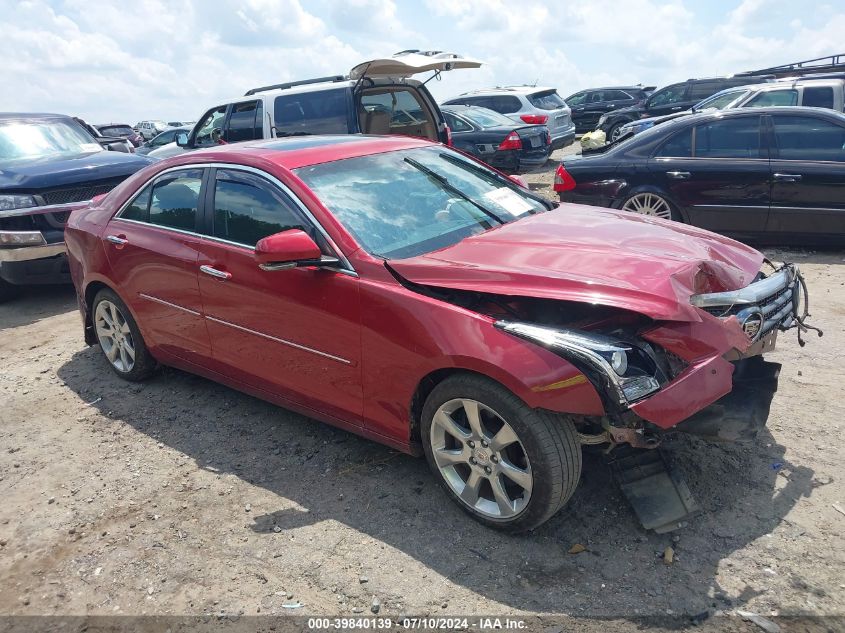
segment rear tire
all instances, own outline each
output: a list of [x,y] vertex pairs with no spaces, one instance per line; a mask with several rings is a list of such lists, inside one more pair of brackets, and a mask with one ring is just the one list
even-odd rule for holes
[[100,348],[113,371],[123,379],[134,382],[142,381],[151,375],[156,367],[156,362],[150,354],[137,325],[125,303],[111,289],[102,289],[97,294],[92,304],[92,316],[95,331]]
[[578,485],[582,466],[582,454],[574,424],[565,416],[531,408],[501,385],[487,378],[470,374],[460,374],[449,377],[435,387],[424,404],[421,423],[422,441],[427,461],[435,477],[451,498],[466,512],[485,525],[508,532],[520,532],[536,528],[556,514],[570,498]]

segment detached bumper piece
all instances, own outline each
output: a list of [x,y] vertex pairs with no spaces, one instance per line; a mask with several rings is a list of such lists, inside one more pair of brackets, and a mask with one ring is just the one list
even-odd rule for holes
[[681,528],[686,520],[699,512],[699,508],[691,492],[677,470],[670,467],[661,450],[657,449],[648,451],[633,450],[621,452],[611,460],[610,465],[622,490],[644,528],[652,530],[659,534],[665,533]]

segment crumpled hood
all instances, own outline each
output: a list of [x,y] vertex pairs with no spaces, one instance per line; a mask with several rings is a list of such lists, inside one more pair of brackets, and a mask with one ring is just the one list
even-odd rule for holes
[[514,296],[535,297],[593,303],[627,309],[658,320],[699,321],[702,313],[688,302],[691,294],[738,289],[752,282],[760,269],[764,256],[750,247],[725,237],[679,223],[624,212],[579,205],[563,204],[555,210],[528,217],[466,239],[450,247],[421,256],[388,262],[389,266],[407,280],[420,285]]

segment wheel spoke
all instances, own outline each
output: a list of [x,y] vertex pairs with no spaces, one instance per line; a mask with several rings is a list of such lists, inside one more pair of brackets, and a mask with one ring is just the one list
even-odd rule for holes
[[508,462],[503,460],[500,464],[501,473],[507,477],[522,488],[527,492],[531,492],[533,485],[533,478],[530,472],[519,468]]
[[471,436],[459,426],[457,424],[450,415],[441,410],[435,415],[433,422],[457,439],[463,441],[469,440]]
[[114,363],[118,355],[118,345],[112,341],[111,342],[109,349],[105,351],[107,357],[110,362]]
[[505,424],[496,434],[491,440],[490,447],[494,452],[498,452],[502,450],[506,447],[518,441],[518,438],[510,425]]
[[434,449],[433,453],[435,461],[440,468],[457,465],[455,464],[467,463],[468,459],[468,456],[463,449],[454,450],[448,449]]
[[461,499],[470,506],[474,507],[478,501],[479,497],[480,489],[483,479],[478,472],[472,470],[469,475],[464,487],[460,494]]
[[124,339],[123,346],[122,346],[130,360],[130,361],[134,363],[135,356],[135,352],[134,348],[128,339]]
[[118,345],[121,361],[123,366],[122,368],[125,372],[130,370],[129,358],[124,345]]
[[508,516],[514,512],[514,505],[508,496],[500,477],[497,476],[490,479],[492,490],[501,515]]
[[473,436],[478,439],[481,439],[485,437],[481,422],[479,406],[478,402],[470,400],[463,400],[462,404],[466,414],[468,422],[472,431]]

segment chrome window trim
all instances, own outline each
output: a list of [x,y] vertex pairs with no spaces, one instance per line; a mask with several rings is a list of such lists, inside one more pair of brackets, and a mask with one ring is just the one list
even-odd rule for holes
[[143,298],[147,300],[179,310],[190,314],[194,316],[201,317],[202,315],[198,312],[153,296],[143,293],[139,293],[139,297]]
[[215,168],[236,171],[240,170],[263,178],[280,189],[283,193],[289,197],[295,206],[326,240],[341,261],[341,266],[336,268],[327,267],[327,269],[357,277],[358,275],[354,268],[325,229],[293,191],[277,178],[266,172],[254,167],[235,164],[212,162],[214,163],[185,164],[167,168],[146,181],[136,190],[136,194],[125,201],[111,219],[146,226],[152,226],[162,230],[195,236],[200,238],[232,245],[247,249],[254,253],[254,246],[235,242],[200,233],[158,225],[152,223],[122,218],[122,214],[141,192],[161,176],[176,171],[183,171],[193,169]]
[[315,354],[348,365],[353,365],[352,361],[312,348],[284,339],[279,338],[229,322],[212,316],[206,315],[206,319],[214,322],[279,343],[284,345]]

